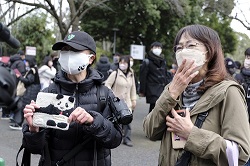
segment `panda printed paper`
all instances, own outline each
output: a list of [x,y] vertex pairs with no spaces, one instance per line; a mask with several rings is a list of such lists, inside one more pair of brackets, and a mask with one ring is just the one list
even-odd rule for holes
[[60,94],[47,93],[43,92],[39,92],[37,96],[36,103],[36,104],[40,106],[40,108],[35,111],[33,118],[33,125],[37,127],[51,128],[63,130],[68,130],[69,126],[68,119],[68,117],[70,114],[74,109],[75,102],[75,98],[74,97]]

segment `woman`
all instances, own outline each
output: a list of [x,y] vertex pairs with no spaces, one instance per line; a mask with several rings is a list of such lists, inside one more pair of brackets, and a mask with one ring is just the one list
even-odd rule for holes
[[40,77],[41,89],[42,90],[47,87],[53,82],[52,79],[52,77],[53,79],[56,73],[56,69],[54,68],[52,58],[48,56],[46,56],[43,61],[43,65],[38,69],[39,77]]
[[[159,157],[159,165],[175,165],[178,159],[179,163],[185,161],[180,159],[183,153],[187,154],[191,154],[191,160],[187,159],[186,165],[213,166],[213,165],[222,166],[231,164],[242,165],[248,160],[250,153],[250,132],[243,89],[227,74],[224,63],[224,58],[220,39],[217,32],[208,27],[201,25],[191,25],[183,28],[178,32],[174,44],[174,49],[176,56],[178,68],[171,83],[166,86],[165,89],[157,101],[155,107],[152,112],[145,117],[143,125],[146,136],[152,140],[162,140]],[[200,124],[201,129],[195,126],[198,114],[206,113],[204,122]],[[177,115],[180,109],[185,115]],[[230,157],[229,153],[235,154]]]
[[[114,96],[111,90],[101,84],[103,80],[103,75],[89,67],[93,64],[96,57],[96,45],[94,40],[88,33],[81,31],[74,31],[65,37],[63,41],[55,43],[52,48],[54,50],[60,50],[60,56],[59,61],[61,69],[56,75],[54,81],[48,88],[44,89],[44,92],[61,94],[75,97],[75,108],[69,112],[68,122],[70,122],[69,129],[64,131],[56,129],[44,128],[33,126],[33,114],[39,106],[34,101],[25,107],[24,114],[27,124],[23,126],[23,145],[29,152],[42,155],[39,165],[63,166],[61,165],[88,166],[96,165],[101,166],[111,166],[111,149],[119,146],[122,140],[122,134],[118,125],[109,120],[113,115],[107,101],[101,110],[98,106],[99,100],[97,92],[99,87],[100,92],[103,89],[107,98],[113,98]],[[81,147],[77,150],[74,148]]]
[[[117,70],[113,71],[106,81],[104,85],[111,89],[112,89],[115,95],[121,99],[124,99],[130,111],[134,110],[134,109],[136,105],[136,90],[134,76],[133,70],[130,67],[130,57],[128,56],[120,56],[119,65]],[[124,144],[131,147],[133,146],[131,139],[131,125],[129,124],[127,125],[123,125],[124,136],[123,139],[123,144]]]

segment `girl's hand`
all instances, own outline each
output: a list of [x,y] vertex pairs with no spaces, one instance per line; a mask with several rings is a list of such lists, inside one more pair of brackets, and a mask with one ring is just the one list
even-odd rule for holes
[[25,120],[26,118],[27,123],[29,126],[30,133],[31,132],[37,132],[39,131],[39,127],[37,127],[33,126],[33,115],[35,111],[36,108],[41,108],[32,100],[30,104],[25,106],[24,111],[23,109],[24,115]]
[[94,118],[84,109],[80,107],[77,107],[70,115],[68,121],[69,119],[69,123],[73,121],[80,124],[92,124],[94,120]]

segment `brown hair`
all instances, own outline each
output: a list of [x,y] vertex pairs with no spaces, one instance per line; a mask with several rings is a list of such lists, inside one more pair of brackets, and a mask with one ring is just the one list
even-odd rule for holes
[[201,25],[196,24],[194,25],[189,25],[180,29],[176,36],[174,43],[174,46],[178,44],[179,44],[180,39],[183,34],[186,33],[192,37],[193,38],[203,43],[205,46],[208,52],[207,53],[207,59],[208,63],[206,77],[204,81],[204,84],[199,88],[202,90],[206,90],[210,87],[226,79],[231,79],[228,76],[225,66],[224,61],[224,57],[223,53],[220,39],[217,32],[214,30],[208,27]]
[[123,60],[128,63],[128,68],[126,72],[127,74],[129,72],[130,68],[130,55],[121,55],[119,61],[120,62]]

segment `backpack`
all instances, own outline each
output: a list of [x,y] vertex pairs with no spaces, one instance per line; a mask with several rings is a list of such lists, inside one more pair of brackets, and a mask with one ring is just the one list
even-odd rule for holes
[[139,72],[142,73],[143,69],[142,67],[144,62],[146,65],[146,70],[148,67],[149,63],[149,59],[145,58],[144,60],[143,58],[143,61],[139,68]]

